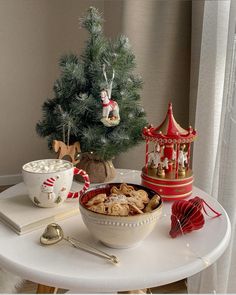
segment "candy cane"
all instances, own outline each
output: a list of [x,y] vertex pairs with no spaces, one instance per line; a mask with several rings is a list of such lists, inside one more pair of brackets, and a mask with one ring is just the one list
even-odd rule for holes
[[84,185],[82,189],[78,192],[69,192],[67,198],[77,198],[83,194],[89,187],[90,186],[90,182],[88,174],[83,170],[82,169],[74,168],[74,175],[81,175],[83,177],[84,181]]

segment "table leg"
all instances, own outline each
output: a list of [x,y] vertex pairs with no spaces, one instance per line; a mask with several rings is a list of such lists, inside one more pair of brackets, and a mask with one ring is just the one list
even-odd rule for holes
[[38,284],[36,294],[56,294],[58,289],[55,287],[48,286],[44,285]]
[[129,290],[131,291],[117,292],[120,294],[147,294],[148,292],[147,291],[149,290],[145,289],[141,289],[137,290]]

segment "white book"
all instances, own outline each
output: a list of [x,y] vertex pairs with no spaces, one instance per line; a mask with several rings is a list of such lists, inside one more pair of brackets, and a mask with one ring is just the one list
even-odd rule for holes
[[34,205],[27,195],[19,195],[1,200],[0,201],[0,220],[10,227],[12,229],[19,235],[24,234],[42,227],[50,223],[59,221],[72,216],[79,214],[79,204],[78,200],[70,200],[66,201],[57,207],[51,208],[41,208]]

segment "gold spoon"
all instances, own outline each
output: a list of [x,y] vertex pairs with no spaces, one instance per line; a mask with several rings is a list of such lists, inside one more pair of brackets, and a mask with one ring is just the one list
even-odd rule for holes
[[75,247],[76,248],[83,250],[89,253],[106,259],[114,263],[118,263],[119,261],[117,257],[113,255],[110,255],[106,253],[105,252],[83,243],[73,238],[68,237],[64,237],[64,234],[62,229],[59,225],[55,223],[50,223],[46,228],[40,238],[40,243],[44,245],[52,245],[57,243],[61,241],[61,240],[65,240]]

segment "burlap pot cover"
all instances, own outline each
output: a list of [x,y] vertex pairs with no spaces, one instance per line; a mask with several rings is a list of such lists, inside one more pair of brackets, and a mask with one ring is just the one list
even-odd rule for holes
[[[104,161],[97,158],[94,155],[90,154],[83,154],[83,155],[80,161],[76,166],[77,168],[85,170],[88,173],[90,180],[91,183],[101,183],[110,181],[114,178],[116,174],[115,169],[111,160],[107,161]],[[75,179],[80,182],[84,182],[81,176],[77,175],[76,174]]]

